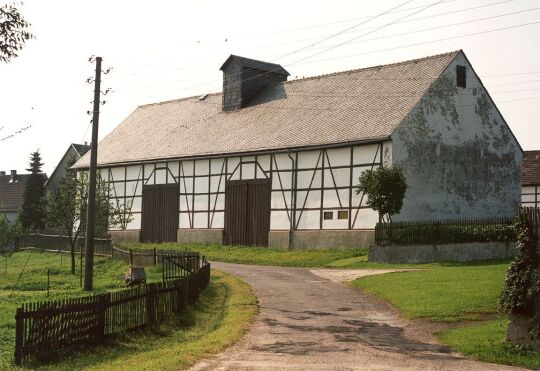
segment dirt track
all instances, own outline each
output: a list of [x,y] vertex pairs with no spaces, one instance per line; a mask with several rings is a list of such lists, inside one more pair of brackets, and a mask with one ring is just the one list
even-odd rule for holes
[[260,302],[260,312],[250,332],[241,340],[221,353],[194,366],[191,370],[394,370],[398,369],[415,370],[505,370],[518,368],[471,361],[439,344],[429,330],[419,322],[403,320],[390,306],[358,290],[336,282],[341,276],[350,278],[353,272],[344,271],[339,274],[317,270],[311,271],[307,269],[241,265],[222,263],[213,263],[213,267],[241,277],[251,285]]

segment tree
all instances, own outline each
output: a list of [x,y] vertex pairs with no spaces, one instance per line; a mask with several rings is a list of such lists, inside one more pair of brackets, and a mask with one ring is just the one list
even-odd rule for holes
[[14,243],[15,245],[16,240],[20,237],[22,233],[20,225],[17,221],[11,224],[4,215],[0,215],[0,255],[3,255],[5,258],[5,266],[4,271],[7,272],[7,262],[8,258],[13,252],[15,248]]
[[41,229],[45,227],[46,209],[46,191],[45,187],[46,177],[41,169],[43,165],[39,151],[31,153],[30,162],[30,167],[27,171],[31,172],[26,185],[23,197],[23,204],[21,213],[19,217],[23,228],[26,229]]
[[356,194],[362,193],[368,197],[367,201],[367,205],[373,209],[379,212],[379,216],[381,221],[391,222],[391,216],[400,212],[402,206],[405,193],[407,187],[405,177],[400,168],[380,166],[375,170],[367,170],[362,173],[359,178],[359,183],[356,187]]
[[[66,169],[66,176],[61,182],[55,194],[50,197],[49,218],[49,223],[61,227],[66,230],[70,244],[71,266],[71,273],[75,274],[75,247],[77,242],[80,237],[84,236],[86,227],[88,192],[88,176],[84,171],[78,174],[71,167],[75,160],[70,160]],[[118,222],[111,216],[118,212],[110,202],[108,198],[109,190],[105,181],[98,177],[96,192],[96,236],[105,236],[110,226],[114,225]]]
[[13,58],[17,57],[19,52],[28,40],[34,37],[27,29],[31,26],[23,17],[15,6],[14,4],[6,4],[0,7],[0,62],[8,63]]

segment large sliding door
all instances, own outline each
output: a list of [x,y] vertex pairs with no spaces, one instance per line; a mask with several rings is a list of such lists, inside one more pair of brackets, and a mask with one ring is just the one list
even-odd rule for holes
[[151,185],[143,187],[142,196],[141,242],[160,242],[177,241],[177,237],[179,210],[179,190],[177,184],[169,184],[167,185]]
[[228,181],[226,185],[225,206],[225,237],[228,245],[268,246],[268,235],[270,228],[270,216],[271,182],[267,179],[261,180],[256,180]]

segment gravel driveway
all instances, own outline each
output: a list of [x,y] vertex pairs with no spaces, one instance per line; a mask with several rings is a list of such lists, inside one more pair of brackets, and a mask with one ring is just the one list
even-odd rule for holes
[[[260,312],[249,333],[238,342],[217,355],[196,364],[191,370],[393,370],[397,369],[416,370],[507,370],[516,368],[472,361],[463,357],[437,342],[434,336],[419,323],[401,319],[396,311],[386,304],[358,290],[336,282],[336,274],[329,274],[324,270],[313,270],[294,268],[240,265],[224,263],[213,263],[212,267],[240,277],[251,285],[259,300]],[[351,271],[343,270],[341,276],[351,278]]]

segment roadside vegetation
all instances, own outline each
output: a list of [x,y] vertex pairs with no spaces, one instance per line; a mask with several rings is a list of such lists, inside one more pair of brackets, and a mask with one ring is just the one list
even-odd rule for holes
[[[203,349],[212,352],[217,351],[239,338],[246,330],[257,309],[255,299],[248,285],[230,276],[212,271],[211,285],[205,290],[198,303],[186,310],[180,317],[172,318],[163,324],[157,334],[145,332],[120,336],[111,340],[109,345],[79,353],[64,362],[41,366],[47,369],[54,368],[66,369],[84,368],[107,369],[124,369],[128,364],[137,369],[142,364],[148,364],[149,369],[159,369],[192,364],[204,354]],[[89,294],[80,289],[78,264],[76,275],[71,275],[70,256],[34,250],[14,253],[9,259],[6,272],[0,272],[0,370],[12,368],[15,338],[15,311],[22,303],[82,296]],[[94,292],[99,293],[121,289],[125,287],[121,277],[122,273],[127,270],[127,265],[122,261],[96,257],[94,268]],[[145,268],[149,282],[161,280],[160,266]],[[50,294],[47,298],[47,268],[50,273]],[[41,365],[28,365],[35,369]],[[211,332],[220,336],[210,336]]]
[[[540,354],[505,342],[507,318],[498,316],[497,311],[506,271],[509,267],[510,261],[488,261],[486,262],[454,263],[442,263],[427,270],[403,272],[365,277],[351,282],[352,286],[360,288],[389,302],[400,310],[405,317],[412,319],[419,318],[434,321],[440,321],[453,323],[450,328],[437,334],[440,340],[463,354],[482,361],[534,368],[540,367]],[[473,320],[468,324],[463,321]]]

